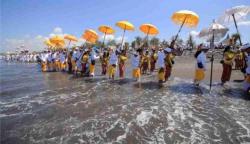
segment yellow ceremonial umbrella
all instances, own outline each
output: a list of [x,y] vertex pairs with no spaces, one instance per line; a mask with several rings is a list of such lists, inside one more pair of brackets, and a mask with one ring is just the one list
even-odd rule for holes
[[181,10],[176,12],[172,15],[172,17],[171,18],[174,23],[180,25],[181,25],[179,30],[174,40],[174,43],[178,37],[179,34],[183,26],[190,27],[194,27],[198,25],[199,21],[199,16],[194,12],[187,10]]
[[147,35],[155,35],[159,33],[159,32],[156,26],[155,26],[151,24],[143,24],[140,26],[140,30]]
[[78,41],[77,37],[76,37],[72,35],[68,34],[64,36],[64,40],[65,39],[69,40],[68,46],[69,48],[69,46],[71,42],[71,41],[76,42]]
[[[104,44],[107,33],[109,35],[114,33],[115,31],[113,28],[105,25],[101,25],[98,29],[100,32],[104,33],[104,37],[102,47],[104,47]],[[102,49],[101,50],[102,52]]]
[[54,48],[55,50],[58,49],[65,47],[65,42],[63,41],[55,44],[54,43]]
[[48,39],[49,40],[45,40],[44,43],[44,44],[48,46],[48,48],[54,47],[55,45],[51,43],[52,42]]
[[56,48],[62,48],[62,50],[65,46],[65,42],[64,41],[59,43],[56,45]]
[[87,42],[94,43],[98,40],[98,35],[96,31],[95,33],[95,31],[91,29],[87,29],[86,31],[85,29],[84,35],[83,33],[82,38],[84,38]]
[[125,21],[119,21],[116,23],[116,27],[117,26],[124,30],[122,38],[122,43],[123,45],[124,37],[126,30],[134,30],[134,28],[133,24],[129,23],[131,22]]
[[63,38],[64,37],[59,36],[55,36],[51,38],[50,37],[50,42],[54,45],[56,45],[53,47],[57,48],[61,48],[65,46],[65,42]]
[[51,38],[50,39],[51,42],[55,44],[59,43],[63,41],[64,41],[63,37],[57,35]]
[[146,42],[148,42],[148,36],[151,35],[155,35],[159,33],[159,32],[156,26],[155,26],[151,24],[143,24],[140,26],[140,30],[144,33],[146,34]]

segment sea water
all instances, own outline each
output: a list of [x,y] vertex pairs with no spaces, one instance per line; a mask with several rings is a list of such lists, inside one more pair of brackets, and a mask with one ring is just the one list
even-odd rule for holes
[[241,84],[231,82],[228,87],[214,86],[210,93],[208,84],[204,83],[198,88],[192,84],[192,80],[176,78],[172,78],[163,87],[158,85],[155,74],[143,76],[141,84],[133,81],[130,76],[131,70],[128,69],[126,79],[112,81],[101,75],[97,65],[96,76],[93,78],[74,77],[66,73],[58,72],[53,72],[41,73],[37,64],[31,64],[9,63],[1,62],[0,66],[1,82],[0,105],[1,139],[1,143],[36,144],[50,144],[60,143],[64,144],[87,143],[194,143],[230,143],[234,144],[241,143],[250,143],[250,102],[241,89]]

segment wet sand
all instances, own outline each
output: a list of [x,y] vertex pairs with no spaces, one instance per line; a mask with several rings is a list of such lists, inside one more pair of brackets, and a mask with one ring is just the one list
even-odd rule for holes
[[[175,62],[174,68],[173,69],[172,76],[181,78],[186,79],[193,79],[194,77],[196,60],[192,57],[194,56],[183,56],[181,57],[176,57]],[[222,71],[222,64],[220,64],[220,59],[215,59],[213,66],[213,82],[221,82],[220,79],[221,79]],[[238,80],[242,80],[244,79],[244,75],[239,71],[241,70],[233,70],[232,73],[231,77],[231,81]],[[208,57],[206,68],[207,68],[206,72],[205,76],[206,75],[204,82],[209,83],[210,79],[211,67],[211,63]]]

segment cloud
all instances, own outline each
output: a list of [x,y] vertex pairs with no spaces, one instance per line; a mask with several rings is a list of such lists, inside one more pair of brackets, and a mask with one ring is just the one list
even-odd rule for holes
[[199,32],[193,30],[193,32],[192,30],[189,34],[194,37],[197,37],[199,34]]
[[62,28],[58,27],[56,27],[55,29],[54,27],[53,33],[58,34],[63,34],[63,32]]
[[[114,35],[106,35],[105,41],[109,41],[114,40]],[[103,40],[104,39],[104,35],[102,35],[100,39]]]
[[[117,43],[121,43],[122,41],[122,36],[120,36],[115,39],[115,40]],[[127,37],[124,37],[124,39],[123,43],[125,43],[127,39]]]
[[250,26],[250,21],[242,21],[237,23],[239,24],[237,25],[242,26]]
[[80,46],[85,43],[85,40],[81,38],[80,38],[77,40],[79,41],[71,45]]
[[38,35],[34,38],[36,39],[40,40],[38,39],[43,39],[43,36],[42,35]]
[[7,39],[3,40],[2,44],[4,49],[4,51],[16,52],[14,51],[18,50],[22,50],[26,49],[32,52],[33,51],[40,51],[44,49],[45,47],[44,43],[43,43],[45,39],[45,38],[40,35],[35,36],[37,37],[25,37],[24,35],[22,39],[11,38],[13,39]]
[[[62,28],[58,27],[57,27],[53,29],[53,30],[48,36],[44,36],[40,35],[32,36],[28,34],[24,35],[20,38],[10,38],[2,39],[1,42],[1,51],[5,51],[15,52],[18,48],[18,50],[27,49],[30,51],[38,51],[45,50],[43,49],[47,47],[44,45],[44,41],[47,40],[52,37],[56,35],[62,36],[62,38],[65,34],[63,32]],[[85,42],[83,41],[85,40],[81,40],[76,44],[80,45]],[[66,41],[66,46],[68,43],[68,41]],[[75,43],[71,43],[71,47],[73,44]]]

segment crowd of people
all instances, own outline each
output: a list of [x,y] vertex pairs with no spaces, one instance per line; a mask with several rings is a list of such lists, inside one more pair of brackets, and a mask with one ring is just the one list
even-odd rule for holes
[[[139,82],[142,74],[152,74],[156,70],[158,70],[158,82],[161,84],[169,80],[175,62],[174,60],[176,55],[174,47],[171,45],[167,47],[160,47],[156,49],[139,48],[136,50],[130,51],[123,49],[119,46],[106,48],[99,51],[93,47],[77,47],[70,50],[63,49],[59,50],[53,50],[43,51],[42,53],[34,54],[25,53],[17,55],[7,56],[6,55],[5,60],[27,62],[33,62],[37,61],[41,66],[42,72],[53,72],[57,71],[67,72],[79,76],[95,77],[95,69],[97,60],[99,60],[101,65],[101,75],[107,75],[111,79],[115,79],[117,69],[119,72],[119,78],[124,78],[125,74],[127,61],[130,60],[132,71],[132,77]],[[224,48],[223,57],[221,61],[223,69],[221,79],[221,84],[223,85],[230,80],[232,69],[233,71],[233,62],[236,69],[240,69],[245,75],[244,90],[249,91],[250,85],[250,45],[247,44],[235,50],[231,46],[227,46]],[[207,56],[207,52],[209,51],[209,47],[201,44],[197,48],[197,50],[194,56],[196,59],[196,67],[194,79],[194,83],[197,87],[205,77],[206,66],[208,61]]]
[[131,65],[133,69],[133,77],[138,81],[142,73],[143,74],[147,74],[152,73],[155,69],[156,62],[158,57],[155,50],[150,51],[148,50],[144,51],[143,49],[139,49],[136,51],[129,51],[122,49],[118,47],[111,47],[107,48],[100,52],[95,49],[91,47],[85,48],[81,48],[77,47],[69,51],[64,50],[54,51],[45,51],[40,54],[39,59],[40,64],[41,62],[41,67],[43,72],[50,71],[48,72],[57,71],[66,71],[73,74],[77,76],[81,75],[82,76],[87,76],[92,77],[95,75],[95,71],[96,61],[100,59],[101,67],[101,75],[107,75],[111,79],[115,79],[116,70],[119,69],[119,78],[124,78],[125,76],[126,63],[130,56],[131,58]]
[[[250,44],[246,44],[236,49],[238,50],[233,50],[231,45],[226,46],[223,52],[223,57],[221,61],[220,62],[222,65],[223,69],[221,77],[221,85],[223,85],[227,82],[230,81],[231,75],[233,68],[233,64],[237,65],[234,67],[238,70],[241,70],[245,77],[245,79],[243,83],[244,90],[249,93],[250,93]],[[202,47],[202,45],[200,45],[195,55],[196,61],[197,59],[197,64],[195,74],[194,84],[198,85],[200,81],[204,79],[205,75],[207,58],[206,53],[210,50],[206,47]]]
[[[127,51],[118,47],[108,48],[101,52],[96,53],[96,50],[90,47],[88,48],[76,48],[70,51],[63,50],[57,51],[45,51],[40,55],[42,71],[66,71],[75,75],[80,75],[93,77],[95,73],[96,60],[99,59],[101,64],[101,75],[107,75],[111,79],[115,79],[116,70],[119,70],[119,78],[124,78],[125,76],[126,62],[130,57],[130,61],[132,69],[132,77],[137,80],[140,80],[142,74],[149,74],[153,73],[157,68],[158,72],[158,79],[160,84],[161,84],[167,81],[171,75],[172,69],[174,65],[175,49],[171,46],[165,48],[161,47],[157,49],[152,49],[140,48],[136,50],[132,51]],[[221,62],[223,69],[221,79],[221,84],[223,85],[230,80],[233,64],[237,65],[238,69],[241,69],[243,73],[245,73],[244,89],[247,90],[250,86],[250,56],[249,58],[250,51],[249,44],[248,43],[235,51],[231,46],[226,46],[223,53],[223,59]],[[195,74],[194,83],[198,86],[201,81],[205,78],[206,64],[208,60],[206,55],[209,50],[209,47],[201,45],[198,46],[195,56],[197,62]]]
[[39,54],[35,53],[27,53],[29,52],[23,53],[24,52],[17,54],[8,54],[1,57],[1,59],[2,59],[7,62],[13,62],[28,63],[32,63],[37,62],[37,57],[38,59]]

